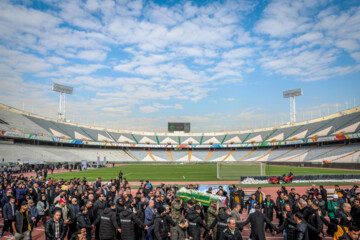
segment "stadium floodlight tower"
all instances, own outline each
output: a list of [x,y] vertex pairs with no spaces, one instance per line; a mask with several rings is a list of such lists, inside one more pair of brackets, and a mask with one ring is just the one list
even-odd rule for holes
[[283,98],[290,98],[290,122],[292,123],[296,122],[296,118],[295,101],[295,97],[304,95],[303,94],[303,90],[301,88],[297,88],[299,89],[295,89],[286,91],[283,92]]
[[55,83],[53,83],[52,91],[59,92],[60,94],[59,112],[58,113],[59,120],[61,120],[65,121],[66,120],[65,113],[65,94],[67,94],[72,95],[73,91],[73,87],[69,87],[69,86],[62,85]]

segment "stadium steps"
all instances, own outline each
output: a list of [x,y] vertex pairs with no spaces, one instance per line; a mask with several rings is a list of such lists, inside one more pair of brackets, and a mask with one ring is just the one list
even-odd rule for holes
[[214,151],[215,150],[210,150],[208,155],[205,161],[206,163],[208,161]]
[[330,126],[330,125],[335,119],[335,118],[331,120],[326,123],[313,131],[309,133],[304,137],[307,138],[313,134],[321,130],[321,129],[325,129],[326,127]]
[[85,129],[85,128],[80,127],[81,130],[88,136],[89,136],[89,137],[91,140],[96,142],[97,140],[98,139],[94,139],[94,138],[90,136],[92,135],[88,133]]
[[136,161],[140,161],[128,150],[126,148],[124,151],[128,156]]
[[251,134],[250,132],[244,139],[242,142],[243,143],[248,139]]
[[278,131],[278,129],[274,129],[273,131],[264,138],[263,143],[267,141],[273,134],[274,136],[274,133]]
[[138,141],[133,134],[131,134],[131,135],[135,141],[137,145],[138,144],[140,143]]
[[155,163],[156,161],[156,160],[152,154],[151,154],[150,150],[146,150],[146,151],[150,157]]
[[358,152],[360,152],[360,148],[359,150],[352,152],[343,156],[338,157],[338,158],[331,160],[331,162],[334,162],[338,160],[342,159],[346,157],[357,153]]
[[294,156],[284,161],[289,161],[295,158],[310,152],[320,147],[318,146],[313,147],[315,148],[310,148],[310,149],[304,152]]
[[283,141],[287,140],[290,136],[292,136],[297,132],[299,132],[297,131],[303,127],[303,125],[302,125],[299,127],[294,131],[283,139]]
[[343,128],[356,119],[359,118],[359,115],[356,116],[348,121],[341,125],[337,128],[335,129],[334,127],[332,131],[329,131],[328,135],[326,136],[329,136],[333,134],[335,132]]
[[228,135],[226,134],[223,139],[221,143],[221,146],[223,144]]
[[306,161],[310,161],[325,155],[332,152],[345,146],[347,144],[344,144],[340,146],[330,150],[324,153],[314,157]]
[[241,161],[245,159],[249,156],[255,151],[257,150],[255,149],[251,150],[250,152],[240,159],[237,161]]
[[171,162],[173,162],[173,156],[172,158],[171,150],[167,150],[169,157]]
[[272,149],[270,151],[256,159],[255,161],[257,161],[267,156],[276,150],[276,148]]
[[190,162],[191,161],[192,151],[193,150],[189,150],[188,153],[188,161]]
[[222,160],[222,162],[226,160],[226,159],[232,155],[235,150],[231,150],[229,154]]
[[293,151],[298,148],[296,148],[296,147],[292,149],[291,149],[288,151],[274,158],[268,160],[268,161],[272,161],[276,159],[280,158]]
[[117,143],[117,139],[109,132],[105,129],[104,132],[107,133],[114,142]]
[[[60,133],[63,133],[70,138],[71,138],[71,134],[70,134],[54,122],[53,121],[49,121],[50,123],[51,124],[60,130],[61,130]],[[67,137],[66,139],[68,139]]]

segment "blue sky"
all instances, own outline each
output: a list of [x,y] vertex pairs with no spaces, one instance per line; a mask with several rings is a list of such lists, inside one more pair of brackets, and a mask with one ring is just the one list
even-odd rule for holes
[[168,121],[191,121],[193,131],[207,132],[244,129],[273,126],[289,121],[289,101],[282,98],[282,91],[295,88],[303,88],[305,95],[297,99],[298,120],[318,117],[360,104],[360,64],[360,2],[355,0],[343,1],[312,0],[286,1],[149,1],[77,0],[10,1],[2,0],[0,6],[0,102],[15,107],[42,115],[56,118],[59,96],[51,90],[52,82],[74,86],[74,94],[67,97],[67,118],[75,122],[120,129],[156,131],[165,131]]

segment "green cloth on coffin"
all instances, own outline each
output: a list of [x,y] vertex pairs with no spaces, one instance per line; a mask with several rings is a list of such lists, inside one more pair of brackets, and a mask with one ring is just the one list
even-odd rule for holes
[[210,206],[211,201],[213,200],[217,202],[219,201],[221,202],[225,202],[226,197],[223,197],[216,195],[205,193],[195,190],[190,190],[183,187],[177,193],[178,196],[185,202],[193,198],[195,198],[196,202],[201,202],[202,205],[206,206]]

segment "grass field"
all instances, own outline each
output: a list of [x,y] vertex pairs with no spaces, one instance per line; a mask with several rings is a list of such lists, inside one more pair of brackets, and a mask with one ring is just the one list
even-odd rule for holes
[[[68,180],[73,178],[84,177],[91,181],[96,180],[97,177],[101,177],[105,182],[118,176],[119,171],[122,170],[125,178],[129,181],[149,180],[152,181],[197,181],[218,181],[217,176],[217,168],[216,164],[130,164],[120,166],[89,170],[79,172],[79,171],[54,174],[55,175],[48,175],[57,179],[61,178]],[[358,171],[317,168],[285,167],[287,166],[273,166],[265,168],[265,174],[277,175],[288,174],[291,168],[295,175],[314,174],[320,175],[325,174],[343,174],[360,173],[360,171]],[[239,165],[231,167],[232,173],[238,172],[237,177],[229,178],[223,180],[239,180],[241,175],[245,176],[254,175],[260,175],[260,170],[259,166],[245,165]]]

